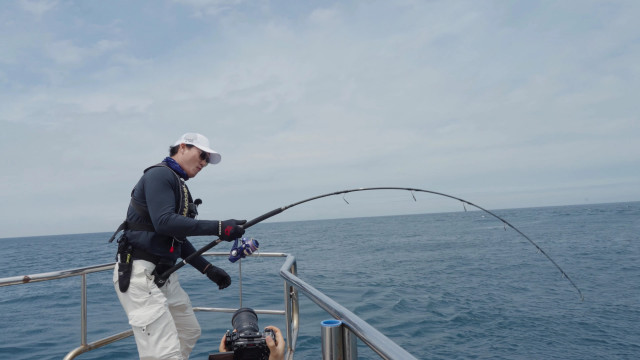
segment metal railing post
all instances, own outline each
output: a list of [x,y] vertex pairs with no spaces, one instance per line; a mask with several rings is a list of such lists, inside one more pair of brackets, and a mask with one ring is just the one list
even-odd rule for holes
[[322,360],[344,360],[344,347],[343,338],[342,321],[333,319],[329,320],[321,321],[321,332],[322,354]]
[[241,308],[243,307],[242,288],[242,259],[239,259],[239,265],[238,263],[239,269],[239,308]]
[[340,320],[330,319],[321,322],[322,360],[357,360],[357,338]]
[[81,346],[87,346],[87,289],[86,291],[87,286],[86,273],[81,274]]
[[357,349],[357,336],[352,332],[345,326],[343,326],[343,332],[344,354],[344,360],[358,360]]

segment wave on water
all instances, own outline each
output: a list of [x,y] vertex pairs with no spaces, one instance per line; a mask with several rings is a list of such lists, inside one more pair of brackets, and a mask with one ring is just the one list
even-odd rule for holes
[[[334,220],[313,221],[257,224],[247,234],[259,239],[263,252],[284,252],[296,255],[299,277],[356,314],[418,358],[443,359],[636,359],[640,353],[640,236],[640,202],[506,210],[494,211],[539,244],[571,277],[585,294],[584,302],[550,262],[516,232],[478,211]],[[80,342],[80,289],[78,277],[46,282],[0,288],[0,359],[60,359]],[[116,246],[107,243],[108,233],[9,239],[21,247],[4,246],[3,256],[14,261],[0,263],[4,276],[17,276],[112,262]],[[114,292],[110,271],[88,275],[89,342],[129,329],[127,320]],[[243,301],[246,306],[282,309],[283,285],[278,273],[282,259],[252,258],[243,261]],[[220,292],[207,278],[188,266],[179,272],[181,282],[195,306],[233,307],[239,305],[239,288],[237,278],[230,288]],[[301,295],[301,325],[296,358],[317,358],[320,350],[320,322],[330,316]],[[205,358],[218,347],[219,339],[230,326],[230,314],[197,313],[204,333],[191,358]],[[95,360],[136,357],[135,343],[132,338],[80,356]],[[260,325],[284,326],[283,318],[275,316],[260,316]],[[238,265],[219,258],[213,261],[236,277]],[[360,358],[376,358],[361,342],[358,348]],[[199,248],[211,240],[197,237],[192,240]],[[229,251],[226,242],[215,251]]]

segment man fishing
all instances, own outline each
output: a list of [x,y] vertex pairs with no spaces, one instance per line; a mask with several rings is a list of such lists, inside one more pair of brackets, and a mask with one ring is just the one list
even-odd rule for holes
[[[131,199],[125,220],[111,238],[110,243],[120,231],[125,230],[118,240],[118,263],[115,269],[113,279],[116,292],[132,326],[140,359],[187,359],[201,334],[201,330],[187,294],[181,287],[175,271],[166,279],[161,275],[174,265],[178,258],[185,258],[197,252],[186,236],[214,235],[225,241],[232,241],[242,236],[245,230],[242,226],[247,220],[196,220],[197,206],[201,203],[200,199],[193,200],[185,182],[194,177],[209,164],[218,164],[221,159],[220,154],[211,149],[207,137],[197,133],[188,133],[180,137],[170,149],[169,154],[163,161],[146,169],[131,193]],[[187,262],[223,289],[231,285],[231,278],[224,270],[213,265],[202,256],[195,254]]]

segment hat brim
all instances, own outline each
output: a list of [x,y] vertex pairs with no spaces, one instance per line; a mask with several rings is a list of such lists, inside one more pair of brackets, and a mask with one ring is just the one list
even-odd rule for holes
[[200,145],[192,144],[196,147],[201,150],[210,154],[208,163],[213,164],[218,164],[221,160],[221,155],[217,152],[207,147]]

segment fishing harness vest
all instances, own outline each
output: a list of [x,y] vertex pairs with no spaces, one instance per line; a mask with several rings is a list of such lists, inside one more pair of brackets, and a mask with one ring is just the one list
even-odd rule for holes
[[[133,198],[135,187],[131,193],[131,197],[130,204],[139,216],[149,223],[143,223],[128,221],[125,219],[116,230],[109,240],[110,244],[115,238],[120,231],[128,230],[141,231],[155,232],[155,228],[153,227],[147,206],[139,203]],[[180,193],[180,197],[176,213],[186,217],[196,218],[197,212],[197,207],[193,202],[189,191],[183,178],[178,175],[168,166],[161,162],[145,169],[144,172],[156,167],[165,167],[171,170],[171,172],[177,179],[181,189]],[[175,239],[179,242],[182,240]]]

